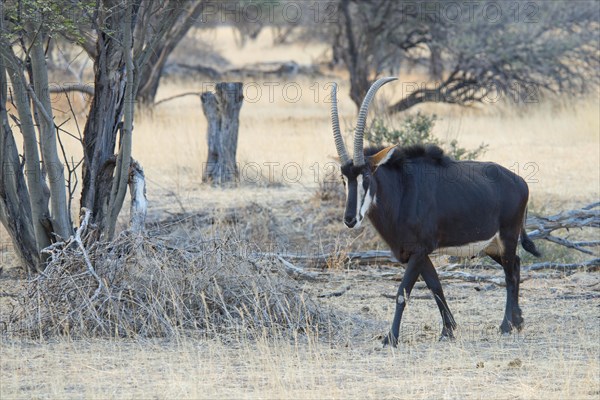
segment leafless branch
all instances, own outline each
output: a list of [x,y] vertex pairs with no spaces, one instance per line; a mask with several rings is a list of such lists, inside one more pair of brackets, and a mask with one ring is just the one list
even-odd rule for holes
[[202,94],[199,92],[186,92],[184,93],[168,97],[164,99],[162,99],[158,101],[154,104],[156,106],[163,103],[179,98],[187,96],[196,95],[194,96],[199,96]]
[[95,92],[93,87],[88,84],[77,83],[73,84],[68,84],[57,86],[53,86],[49,87],[49,93],[59,93],[80,92],[86,94],[90,96],[94,96]]

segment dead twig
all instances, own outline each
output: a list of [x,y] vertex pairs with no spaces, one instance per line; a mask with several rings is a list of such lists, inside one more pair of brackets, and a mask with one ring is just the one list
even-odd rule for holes
[[595,271],[600,269],[600,258],[597,258],[583,262],[570,264],[566,264],[550,262],[545,262],[533,264],[525,266],[520,269],[525,272],[533,271],[548,270],[552,270],[571,271],[586,270]]
[[277,258],[282,264],[288,274],[293,277],[296,278],[311,280],[315,280],[319,277],[319,273],[315,272],[310,272],[306,271],[302,268],[298,267],[284,259],[283,257],[277,255]]
[[179,98],[194,95],[199,97],[202,94],[199,92],[186,92],[180,94],[168,97],[164,99],[162,99],[154,103],[154,106],[156,106],[169,101]]
[[325,294],[321,294],[316,297],[320,298],[324,298],[337,297],[341,296],[345,293],[350,290],[351,286],[352,285],[347,285],[337,290],[330,293]]
[[78,246],[82,254],[89,273],[94,277],[98,284],[98,286],[94,294],[90,300],[90,302],[97,298],[101,290],[105,289],[103,282],[97,274],[91,262],[87,251],[83,243],[81,238],[82,232],[84,232],[87,228],[91,214],[91,210],[85,208],[81,208],[84,213],[80,226],[76,231],[73,240]]

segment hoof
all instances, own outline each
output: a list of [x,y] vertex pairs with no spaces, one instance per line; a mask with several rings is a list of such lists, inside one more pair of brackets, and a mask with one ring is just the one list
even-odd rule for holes
[[439,341],[451,341],[455,340],[455,337],[453,331],[449,329],[444,328],[442,331]]
[[390,332],[389,334],[385,336],[382,342],[384,348],[385,347],[390,346],[396,348],[398,344],[398,339],[394,337]]
[[520,316],[513,316],[513,322],[512,326],[518,330],[519,332],[523,329],[524,325],[524,319]]
[[501,325],[500,328],[501,333],[504,335],[508,335],[511,333],[512,329],[512,323],[511,323],[506,320],[504,320]]
[[442,328],[442,333],[440,336],[440,342],[446,340],[453,340],[455,339],[454,335],[454,331],[453,329],[445,328],[443,330]]

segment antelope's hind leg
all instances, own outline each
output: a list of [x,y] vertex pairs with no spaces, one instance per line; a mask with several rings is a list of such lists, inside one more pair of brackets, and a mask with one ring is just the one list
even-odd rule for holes
[[507,334],[511,332],[513,327],[520,331],[523,327],[524,321],[518,301],[519,296],[520,274],[520,259],[516,254],[518,242],[518,237],[514,238],[502,239],[502,248],[499,254],[488,253],[488,255],[504,268],[507,293],[505,312],[503,320],[500,328],[502,333]]
[[443,324],[440,340],[450,339],[454,339],[454,330],[456,327],[456,323],[446,301],[439,277],[429,257],[427,256],[422,263],[422,267],[421,274],[427,286],[431,291],[438,307],[442,318]]

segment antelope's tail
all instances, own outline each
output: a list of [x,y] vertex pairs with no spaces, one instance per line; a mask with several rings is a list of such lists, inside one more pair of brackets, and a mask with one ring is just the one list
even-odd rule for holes
[[534,243],[529,237],[527,234],[525,227],[525,223],[527,218],[527,212],[526,210],[525,215],[523,222],[520,238],[522,247],[528,252],[537,257],[541,257],[541,254],[537,249]]

